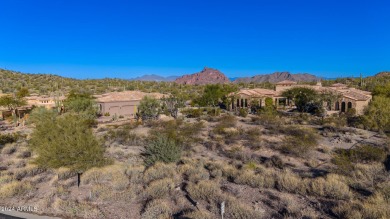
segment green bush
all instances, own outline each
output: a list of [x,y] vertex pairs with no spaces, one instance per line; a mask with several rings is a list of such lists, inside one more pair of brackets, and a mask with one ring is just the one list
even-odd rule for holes
[[386,158],[386,152],[384,148],[367,145],[361,145],[351,149],[339,149],[335,151],[336,153],[332,159],[332,163],[336,165],[338,171],[344,174],[350,174],[354,170],[356,162],[357,163],[384,162]]
[[207,114],[211,116],[219,116],[221,112],[220,108],[208,108],[207,110]]
[[110,162],[110,161],[104,158],[104,149],[100,142],[96,139],[88,125],[86,125],[79,115],[70,114],[66,114],[59,116],[54,116],[54,114],[50,114],[46,115],[42,114],[40,120],[35,122],[36,127],[31,136],[30,145],[33,150],[37,152],[38,156],[35,160],[35,163],[43,167],[54,168],[67,167],[75,171],[82,171],[97,166],[102,166]]
[[240,108],[239,112],[239,116],[242,117],[244,117],[245,118],[248,114],[247,110],[242,108]]
[[199,108],[198,109],[194,109],[188,108],[190,109],[186,109],[181,111],[183,115],[184,114],[187,118],[198,118],[203,114],[203,110]]
[[8,143],[11,143],[16,142],[19,137],[19,135],[14,133],[15,134],[0,134],[0,145],[4,145]]
[[160,161],[166,163],[170,163],[179,161],[181,156],[181,147],[173,140],[164,135],[160,135],[151,140],[145,149],[145,164],[148,166],[152,165],[156,162]]
[[292,127],[291,126],[283,128],[283,132],[289,135],[284,139],[284,142],[281,147],[281,151],[285,153],[290,154],[301,157],[305,156],[310,151],[314,149],[317,145],[318,135],[312,129],[304,128]]

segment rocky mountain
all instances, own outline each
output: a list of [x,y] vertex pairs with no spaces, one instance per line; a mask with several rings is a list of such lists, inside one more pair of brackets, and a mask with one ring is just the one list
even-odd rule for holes
[[298,82],[298,81],[302,82],[302,81],[306,82],[310,82],[320,80],[320,78],[314,75],[309,74],[305,73],[301,74],[292,74],[288,72],[276,72],[271,74],[257,75],[250,77],[237,78],[234,82],[237,83],[243,82],[246,83],[254,82],[259,83],[265,82],[276,83],[285,80],[289,80]]
[[230,81],[223,73],[216,69],[205,67],[202,71],[194,74],[186,75],[176,79],[175,82],[181,84],[188,84],[193,85],[208,84],[229,83]]
[[390,75],[390,71],[385,71],[377,73],[374,77],[389,77]]
[[153,74],[149,75],[145,75],[138,77],[130,79],[130,80],[137,81],[157,81],[155,82],[164,81],[173,81],[177,79],[179,77],[177,76],[171,76],[165,77]]

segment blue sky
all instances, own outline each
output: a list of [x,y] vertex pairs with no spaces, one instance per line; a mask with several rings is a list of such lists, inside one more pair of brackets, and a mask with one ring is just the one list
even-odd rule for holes
[[178,75],[200,71],[205,66],[217,68],[230,77],[248,76],[278,71],[305,72],[325,77],[371,75],[384,70],[390,70],[390,2],[386,0],[379,1],[321,0],[214,1],[192,0],[137,1],[61,0],[0,0],[0,7],[0,67],[29,73],[50,73],[79,78],[95,78],[110,77],[131,78],[145,74]]

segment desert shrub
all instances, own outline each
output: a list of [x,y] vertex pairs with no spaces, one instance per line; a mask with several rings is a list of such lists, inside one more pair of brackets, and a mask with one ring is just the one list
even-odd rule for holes
[[276,155],[274,155],[272,156],[265,161],[265,166],[270,167],[275,167],[281,169],[285,168],[284,167],[284,163],[282,159],[278,156]]
[[337,149],[332,159],[332,163],[337,166],[337,171],[345,174],[349,174],[353,171],[355,167],[355,163],[360,163],[383,162],[386,158],[385,149],[378,147],[367,145],[361,145],[351,149]]
[[120,144],[126,144],[137,145],[142,144],[142,138],[129,130],[131,129],[126,128],[122,128],[120,129],[115,129],[117,130],[110,129],[105,136],[105,138],[106,140],[115,141],[119,143]]
[[29,165],[25,167],[24,168],[18,169],[14,172],[14,175],[15,179],[20,180],[24,178],[25,177],[29,177],[34,176],[41,173],[45,171],[44,169],[37,167],[39,166],[33,165]]
[[180,146],[173,140],[167,137],[162,135],[163,136],[158,136],[150,141],[146,147],[144,152],[145,156],[145,164],[148,166],[152,165],[157,162],[161,162],[168,163],[176,162],[180,159],[182,150]]
[[307,155],[307,153],[314,149],[317,145],[317,142],[318,136],[312,129],[304,128],[288,127],[290,128],[283,128],[284,132],[288,132],[288,136],[284,139],[284,142],[280,148],[281,151],[285,153],[294,155],[295,156],[299,156],[301,157]]
[[262,213],[258,211],[256,211],[252,208],[239,202],[239,201],[231,197],[228,197],[226,203],[226,217],[230,218],[241,219],[259,219],[263,217]]
[[99,218],[103,218],[103,214],[101,212],[97,207],[90,204],[88,202],[82,201],[81,202],[72,200],[65,200],[57,199],[53,204],[53,208],[57,209],[59,211],[63,214],[68,216],[72,218],[78,217],[87,218],[94,218],[98,219]]
[[0,176],[0,185],[2,185],[10,182],[13,181],[13,177],[8,175],[3,175],[5,176]]
[[207,180],[202,180],[195,184],[192,183],[188,185],[187,190],[191,197],[196,200],[204,200],[211,201],[216,200],[220,197],[221,192],[219,184],[213,181]]
[[162,122],[152,128],[152,129],[149,133],[152,138],[158,136],[156,137],[163,135],[175,141],[176,144],[181,145],[182,149],[187,150],[185,149],[190,149],[191,145],[196,142],[200,142],[198,136],[200,132],[204,126],[202,122],[187,123],[180,119],[168,121],[166,122]]
[[12,143],[8,144],[7,143],[1,151],[2,154],[10,155],[16,152],[17,150],[16,144]]
[[174,181],[172,179],[166,178],[164,179],[162,179],[151,182],[148,186],[145,191],[146,195],[149,199],[159,199],[167,197],[174,189],[175,187]]
[[151,166],[144,172],[144,176],[143,178],[146,183],[148,183],[155,180],[166,178],[174,178],[176,174],[175,165],[171,164],[167,164],[159,162]]
[[181,113],[185,115],[188,118],[198,118],[203,114],[203,110],[199,108],[196,109],[188,108],[181,111]]
[[348,181],[347,181],[350,187],[358,191],[373,192],[377,187],[377,185],[388,180],[389,174],[385,172],[384,166],[380,163],[363,164],[357,163],[358,164],[354,164],[354,168],[353,169],[349,174]]
[[140,102],[139,106],[138,107],[138,111],[137,116],[138,114],[141,119],[142,117],[142,121],[157,119],[161,111],[161,106],[160,101],[150,96],[144,96]]
[[10,143],[16,142],[18,140],[19,136],[19,135],[15,133],[13,134],[0,134],[0,145],[4,145]]
[[153,200],[147,204],[145,209],[141,216],[142,219],[162,219],[171,218],[173,213],[169,205],[166,201],[155,199],[157,200]]
[[70,169],[68,168],[60,168],[56,170],[57,176],[59,181],[60,180],[66,180],[70,178],[74,177],[78,174],[76,173]]
[[270,174],[264,173],[257,174],[253,171],[247,170],[243,171],[240,171],[240,173],[234,180],[235,183],[248,185],[254,188],[262,187],[266,188],[270,188],[274,187],[275,183],[274,179],[273,178]]
[[221,112],[221,109],[219,108],[207,108],[207,115],[214,116],[219,116]]
[[127,169],[126,167],[125,174],[128,176],[130,183],[134,183],[139,184],[143,182],[143,174],[145,170],[145,167],[143,166],[129,166]]
[[1,186],[0,189],[0,197],[3,198],[10,198],[18,196],[22,196],[31,191],[32,189],[32,187],[30,183],[26,182],[16,181],[12,181]]
[[247,117],[248,113],[246,109],[242,108],[240,108],[238,114],[240,117],[245,117],[243,118]]
[[317,178],[310,182],[310,192],[315,195],[320,196],[326,197],[334,199],[349,199],[353,196],[347,184],[343,181],[342,177],[338,176],[339,175],[330,174],[325,177],[325,179],[321,177]]
[[349,201],[345,201],[340,203],[331,209],[332,213],[338,218],[353,219],[363,219],[362,210],[362,204],[359,202]]
[[281,191],[286,191],[291,193],[295,193],[304,194],[306,193],[307,186],[305,181],[302,178],[288,170],[285,170],[277,174],[276,184],[276,188]]
[[184,214],[185,218],[196,219],[213,219],[216,217],[208,212],[209,211],[203,210],[195,210],[197,211],[192,211],[188,213]]
[[125,174],[125,170],[124,167],[117,165],[110,165],[112,166],[108,166],[101,168],[93,168],[87,171],[82,175],[81,180],[83,184],[102,185],[104,185],[114,190],[119,191],[126,189],[129,184],[129,182],[128,178]]
[[363,218],[373,219],[377,219],[390,218],[390,207],[389,209],[390,204],[389,200],[386,200],[382,195],[378,193],[379,194],[375,194],[367,199],[363,204],[362,210],[363,209],[362,215],[363,213]]
[[185,164],[181,166],[180,167],[179,171],[191,182],[196,182],[202,180],[208,180],[209,178],[209,172],[203,167],[203,163],[202,162],[199,162],[195,163]]
[[257,125],[262,125],[266,127],[267,129],[276,130],[283,124],[283,120],[275,113],[261,113],[256,116],[257,117],[252,117],[252,122]]

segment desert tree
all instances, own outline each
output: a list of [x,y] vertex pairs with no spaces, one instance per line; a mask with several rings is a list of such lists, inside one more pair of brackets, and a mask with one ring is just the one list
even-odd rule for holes
[[92,130],[83,120],[83,118],[76,114],[67,113],[63,115],[58,115],[58,113],[54,111],[41,108],[33,111],[31,118],[31,122],[35,124],[35,128],[32,134],[29,143],[30,146],[38,156],[35,158],[34,163],[44,168],[55,168],[66,167],[76,172],[81,173],[89,168],[102,166],[110,162],[104,156],[104,148],[100,141],[94,136]]
[[160,101],[153,97],[149,96],[144,96],[142,100],[140,102],[138,109],[137,117],[142,119],[144,121],[155,119],[157,119],[161,111],[161,106]]

